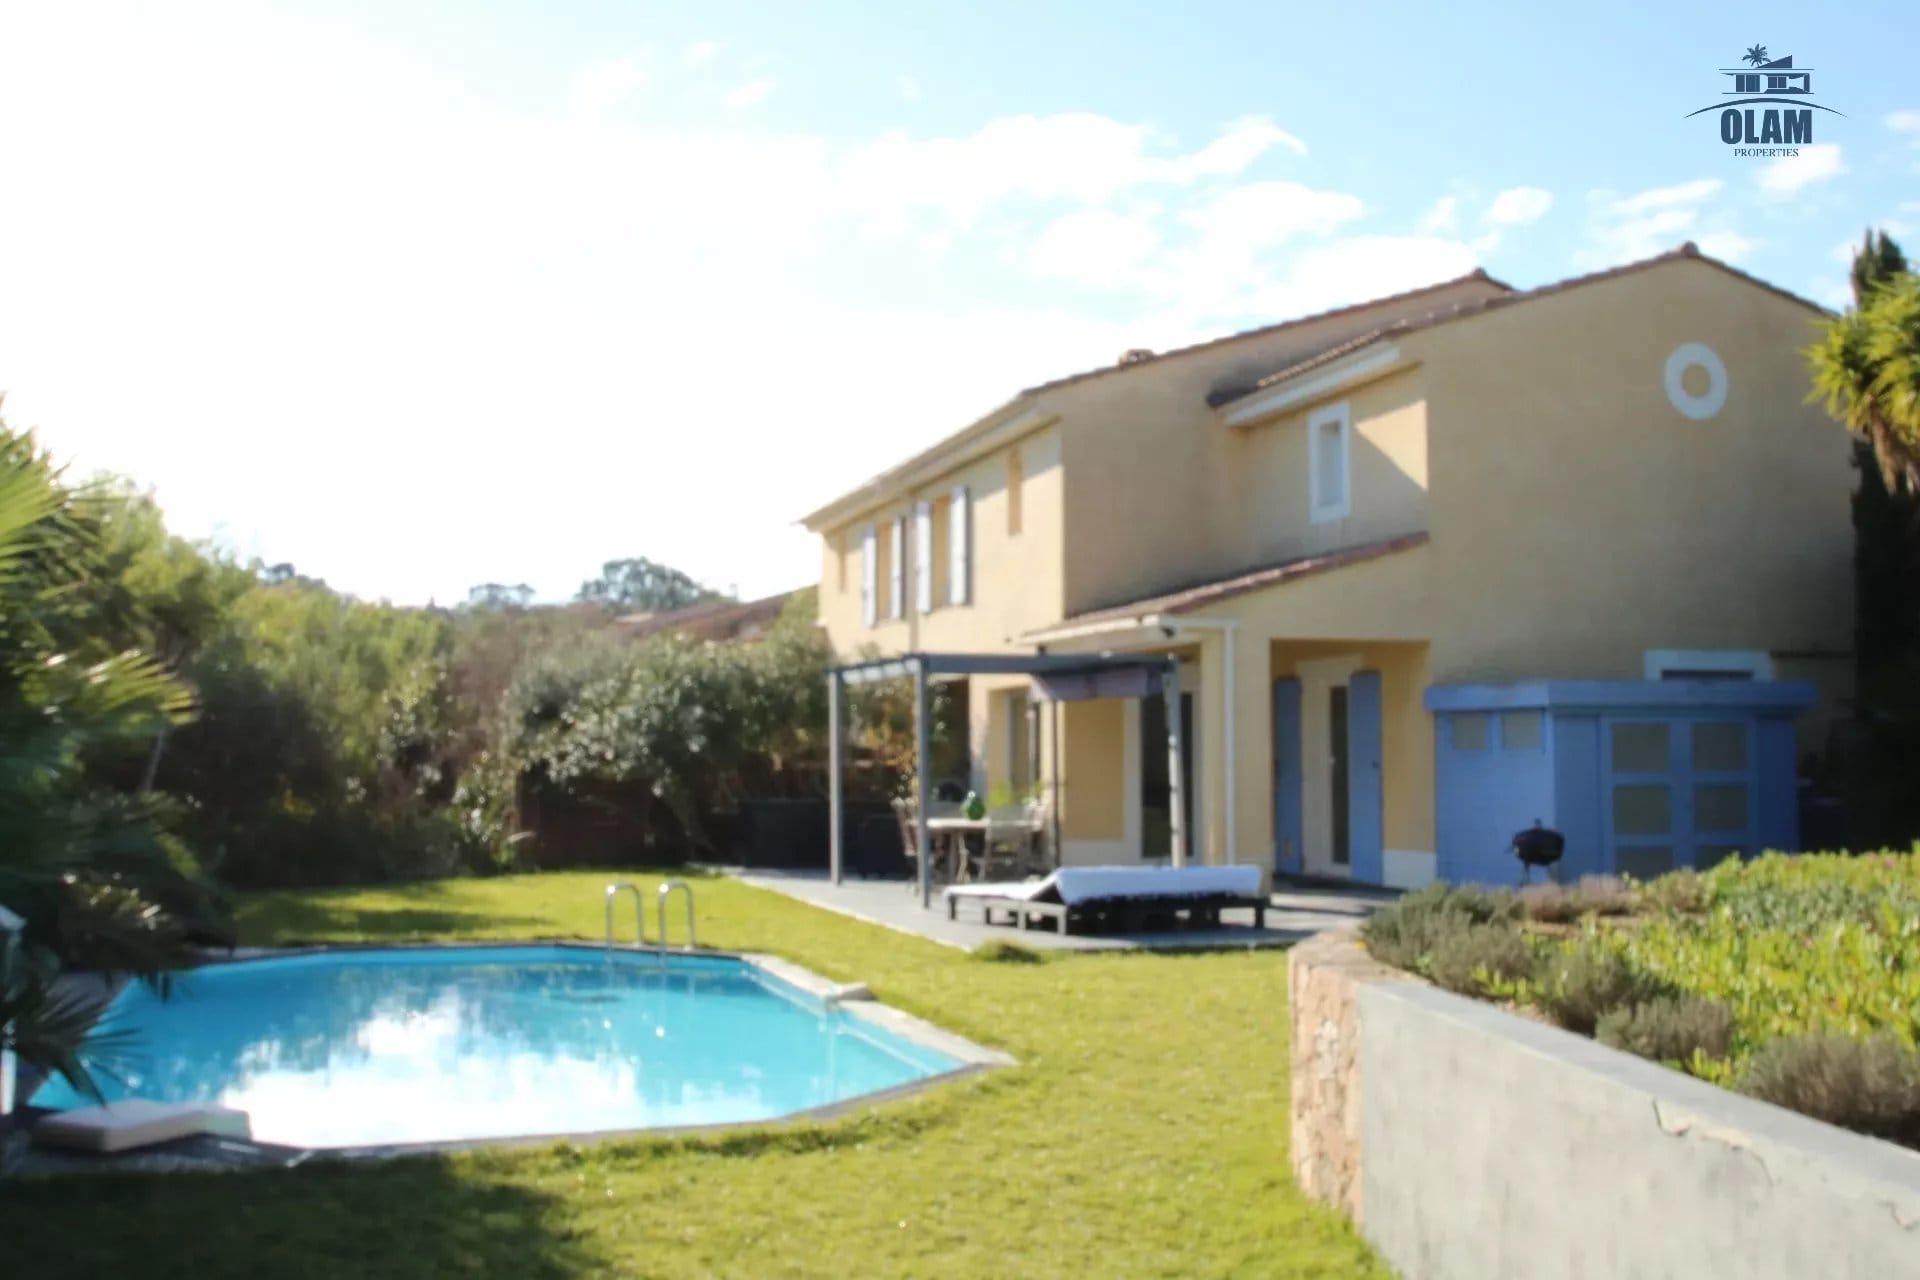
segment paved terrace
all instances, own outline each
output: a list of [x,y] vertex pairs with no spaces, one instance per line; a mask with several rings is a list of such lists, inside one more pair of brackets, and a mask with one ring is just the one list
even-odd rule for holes
[[1224,911],[1222,928],[1129,934],[1063,935],[1044,928],[1022,930],[1007,924],[983,925],[977,904],[961,903],[958,920],[948,920],[944,903],[937,894],[932,909],[921,909],[910,881],[849,878],[836,887],[824,871],[736,870],[729,871],[740,880],[837,913],[969,951],[996,939],[1041,949],[1092,951],[1286,947],[1325,929],[1363,918],[1395,895],[1377,890],[1279,885],[1271,896],[1266,929],[1253,929],[1250,909]]

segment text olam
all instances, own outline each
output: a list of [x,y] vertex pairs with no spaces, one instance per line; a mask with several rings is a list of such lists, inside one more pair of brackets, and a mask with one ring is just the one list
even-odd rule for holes
[[1811,109],[1783,110],[1769,108],[1758,112],[1751,108],[1743,110],[1728,108],[1721,113],[1720,129],[1723,142],[1730,144],[1803,144],[1812,142],[1812,113]]

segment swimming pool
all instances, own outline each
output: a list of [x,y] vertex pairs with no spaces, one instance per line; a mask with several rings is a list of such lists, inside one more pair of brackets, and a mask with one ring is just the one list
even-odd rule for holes
[[[126,1097],[213,1102],[248,1111],[256,1140],[297,1146],[335,1148],[758,1121],[804,1111],[955,1070],[960,1060],[801,990],[742,958],[651,954],[559,945],[335,951],[213,964],[180,976],[170,1000],[131,984],[108,1007],[99,1028],[127,1033],[132,1043],[114,1059],[121,1078],[99,1080],[109,1100]],[[38,1088],[31,1103],[58,1110],[88,1103],[57,1077]]]

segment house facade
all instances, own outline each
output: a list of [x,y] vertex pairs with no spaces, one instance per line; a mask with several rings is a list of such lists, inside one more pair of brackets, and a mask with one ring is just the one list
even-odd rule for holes
[[[1165,704],[1157,698],[1061,702],[1037,717],[1024,679],[971,679],[964,693],[976,788],[1038,786],[1058,809],[1063,861],[1100,863],[1164,857],[1170,793],[1184,790],[1195,858],[1400,885],[1474,876],[1493,832],[1541,822],[1566,828],[1580,867],[1650,871],[1792,840],[1777,794],[1849,695],[1852,548],[1848,438],[1807,399],[1803,359],[1819,309],[1686,247],[1654,259],[1530,292],[1477,273],[1439,285],[1040,385],[806,517],[823,544],[819,618],[837,652],[1153,652],[1181,658],[1182,788],[1169,788]],[[1666,770],[1628,770],[1633,742],[1652,760],[1651,723],[1663,724]],[[1720,772],[1689,772],[1702,743],[1722,749]],[[1520,787],[1529,769],[1561,774],[1564,786]],[[1732,820],[1723,840],[1681,827]],[[1746,702],[1722,688],[1731,679],[1755,686]]]

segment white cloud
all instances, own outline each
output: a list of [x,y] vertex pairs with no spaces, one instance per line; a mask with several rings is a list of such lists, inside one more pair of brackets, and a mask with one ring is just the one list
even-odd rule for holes
[[688,65],[700,65],[709,61],[720,51],[721,47],[720,43],[709,41],[695,42],[687,48],[684,57]]
[[1100,287],[1122,287],[1138,284],[1135,273],[1159,245],[1159,235],[1143,221],[1104,210],[1086,210],[1063,216],[1047,227],[1029,248],[1025,263],[1036,275]]
[[578,113],[591,116],[602,114],[630,98],[646,83],[646,72],[643,59],[636,56],[593,63],[577,71],[571,81],[569,99],[572,108]]
[[1552,208],[1553,198],[1552,192],[1536,187],[1518,187],[1501,191],[1482,216],[1484,222],[1496,226],[1520,226],[1536,221]]
[[1897,133],[1914,136],[1916,142],[1920,142],[1920,110],[1899,110],[1887,114],[1883,119],[1884,126]]
[[1695,238],[1696,246],[1705,254],[1732,263],[1737,263],[1747,258],[1759,246],[1757,242],[1737,232],[1724,230],[1703,233]]
[[1431,234],[1446,234],[1457,230],[1459,225],[1460,199],[1455,196],[1447,196],[1439,199],[1421,218],[1418,224],[1419,231]]
[[1799,154],[1773,159],[1758,174],[1757,180],[1761,191],[1772,198],[1786,198],[1796,194],[1810,184],[1831,179],[1847,172],[1839,143],[1806,144],[1797,149]]
[[1720,245],[1745,254],[1752,246],[1726,228],[1709,227],[1703,232],[1697,230],[1708,203],[1724,189],[1724,182],[1714,177],[1645,190],[1622,198],[1606,191],[1593,193],[1586,243],[1572,255],[1576,267],[1589,270],[1617,265],[1671,250],[1690,237],[1699,243],[1711,234]]
[[1205,242],[1222,252],[1243,253],[1274,245],[1302,235],[1326,235],[1364,214],[1364,206],[1358,197],[1345,193],[1315,190],[1294,182],[1277,180],[1251,183],[1231,188],[1182,216],[1184,221],[1200,230]]
[[896,78],[896,86],[901,98],[908,102],[917,102],[921,100],[922,94],[922,89],[918,80],[913,76],[902,74]]
[[1480,263],[1471,247],[1458,241],[1436,236],[1363,235],[1340,239],[1324,246],[1305,249],[1293,256],[1287,272],[1248,300],[1256,313],[1274,319],[1328,309],[1444,281],[1472,272]]
[[763,78],[741,85],[726,95],[724,99],[726,106],[737,110],[750,108],[764,101],[773,91],[776,86],[772,80]]
[[[242,56],[171,13],[107,41],[63,5],[31,8],[0,43],[0,119],[40,119],[34,130],[0,130],[0,172],[29,199],[0,200],[0,378],[12,422],[33,426],[81,471],[109,466],[155,486],[176,528],[321,575],[354,592],[410,600],[458,598],[475,581],[529,581],[547,596],[567,593],[604,558],[643,553],[753,593],[804,583],[818,573],[818,548],[788,522],[872,468],[940,437],[1024,384],[1109,361],[1124,347],[1202,337],[1195,315],[1308,307],[1321,295],[1365,296],[1384,260],[1417,268],[1423,255],[1365,254],[1342,268],[1309,256],[1299,271],[1263,256],[1284,225],[1317,236],[1351,198],[1299,189],[1292,207],[1259,192],[1215,203],[1259,157],[1304,149],[1271,120],[1242,121],[1181,146],[1143,126],[1091,114],[1008,118],[946,136],[893,135],[856,146],[793,130],[646,125],[636,110],[601,119],[478,108],[443,65],[304,40],[295,30]],[[947,249],[961,278],[988,261],[966,229],[991,210],[993,236],[1081,211],[1140,212],[1158,200],[1209,211],[1198,226],[1161,214],[1187,245],[1236,246],[1256,264],[1217,304],[1165,283],[1134,318],[996,301],[965,283],[926,301],[887,274],[910,255]],[[882,255],[855,237],[867,220],[893,217],[908,231]],[[615,102],[621,78],[598,70],[584,80],[587,103]],[[1106,251],[1144,273],[1165,246],[1140,259],[1117,234]],[[829,273],[842,286],[828,292],[780,281],[803,271]],[[1293,223],[1252,225],[1256,206]]]
[[1695,205],[1719,193],[1724,188],[1724,181],[1717,178],[1704,178],[1670,186],[1650,189],[1625,198],[1611,200],[1604,206],[1608,213],[1622,217],[1643,214],[1653,210],[1678,206]]
[[900,130],[846,152],[836,163],[831,180],[842,200],[882,216],[913,210],[935,210],[961,226],[971,225],[988,206],[1013,197],[1104,204],[1124,190],[1151,185],[1190,186],[1205,179],[1237,176],[1272,147],[1295,149],[1303,144],[1269,121],[1257,118],[1236,122],[1199,150],[1183,154],[1157,154],[1151,130],[1087,112],[1040,117],[1024,116],[997,118],[965,137],[916,138]]

